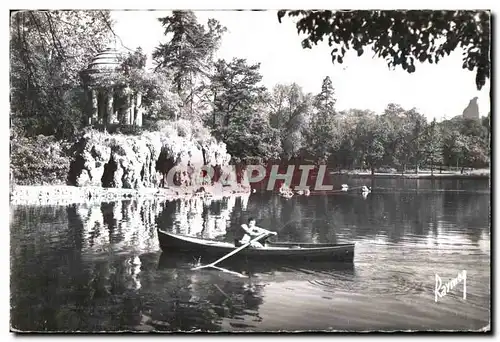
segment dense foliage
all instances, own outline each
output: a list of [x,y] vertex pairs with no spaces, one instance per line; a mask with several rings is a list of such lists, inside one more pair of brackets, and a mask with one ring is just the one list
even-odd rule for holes
[[363,53],[365,48],[370,47],[378,57],[384,58],[390,67],[400,66],[409,73],[416,71],[416,62],[436,63],[459,47],[464,50],[463,68],[472,71],[476,68],[476,85],[479,90],[485,85],[486,79],[490,77],[491,14],[487,11],[454,11],[418,10],[400,11],[396,10],[374,11],[363,10],[353,11],[307,11],[301,10],[287,11],[283,10],[278,12],[279,22],[287,14],[292,17],[299,17],[296,26],[299,33],[304,33],[308,35],[302,42],[303,48],[310,48],[327,37],[329,46],[334,46],[331,52],[332,62],[342,64],[346,51],[352,48],[360,57]]
[[26,185],[55,184],[65,184],[68,175],[70,164],[70,146],[64,142],[58,141],[52,136],[45,136],[41,135],[32,137],[26,137],[18,135],[14,133],[11,139],[11,148],[10,165],[11,175],[17,184]]
[[24,131],[29,135],[54,135],[58,138],[70,137],[82,126],[82,92],[79,73],[97,53],[109,43],[111,38],[109,27],[110,17],[108,11],[20,11],[11,13],[10,24],[10,53],[11,109],[11,123]]
[[173,11],[171,16],[158,19],[165,28],[164,32],[166,36],[171,36],[169,42],[160,44],[153,53],[153,58],[157,64],[156,71],[164,73],[170,76],[175,87],[174,89],[178,95],[182,98],[183,104],[187,107],[186,111],[193,116],[196,109],[197,95],[200,85],[208,76],[213,63],[214,54],[218,48],[223,34],[226,30],[217,20],[211,19],[207,22],[207,27],[198,23],[196,16],[193,11]]
[[[174,11],[171,16],[159,19],[165,28],[166,43],[162,43],[153,51],[154,71],[145,70],[146,56],[140,48],[128,54],[123,60],[121,72],[96,78],[102,87],[114,82],[125,82],[143,93],[144,123],[141,129],[121,127],[121,133],[136,134],[145,129],[159,130],[168,134],[178,134],[202,141],[214,137],[225,142],[234,160],[305,159],[316,162],[327,162],[332,167],[340,169],[396,169],[401,172],[427,167],[434,171],[438,166],[471,167],[487,167],[490,159],[490,117],[480,120],[464,120],[460,116],[441,122],[429,121],[414,109],[405,109],[396,104],[389,104],[383,113],[354,109],[341,112],[336,109],[335,80],[327,76],[318,86],[319,94],[305,93],[298,83],[278,84],[270,90],[263,86],[260,65],[241,58],[227,60],[214,58],[226,28],[212,18],[203,26],[192,11]],[[109,13],[105,11],[23,11],[11,16],[11,163],[17,183],[38,183],[64,181],[69,157],[65,141],[71,141],[83,127],[81,87],[79,73],[96,53],[107,45],[113,35]],[[381,57],[390,59],[392,65],[400,64],[410,72],[414,70],[413,58],[437,62],[441,56],[470,41],[477,49],[468,48],[465,63],[469,69],[477,67],[479,88],[489,74],[489,62],[483,54],[490,26],[481,24],[477,33],[470,32],[474,18],[467,12],[458,12],[450,18],[448,12],[418,15],[412,12],[363,12],[290,12],[304,17],[297,25],[311,34],[308,40],[314,43],[324,35],[329,36],[330,43],[341,44],[341,51],[334,49],[334,60],[341,63],[345,50],[351,46],[362,52],[365,45],[372,44]],[[396,33],[386,37],[387,27],[396,32],[408,31],[403,40],[393,40]],[[456,25],[463,24],[461,30],[452,25],[445,33],[439,23],[449,19]],[[396,44],[403,55],[394,55],[391,50]],[[310,17],[321,31],[311,31]],[[381,25],[386,28],[375,35],[375,25]],[[443,34],[450,39],[446,42],[437,40]],[[434,24],[423,29],[426,20]]]

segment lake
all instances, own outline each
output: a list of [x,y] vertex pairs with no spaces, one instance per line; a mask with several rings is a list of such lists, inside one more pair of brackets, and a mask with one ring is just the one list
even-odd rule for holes
[[[296,196],[286,199],[267,192],[238,197],[168,201],[154,200],[132,200],[110,203],[57,206],[11,206],[11,327],[25,331],[178,331],[195,330],[226,331],[385,330],[480,330],[490,323],[491,282],[490,271],[490,181],[466,180],[377,179],[372,182],[340,175],[334,181],[355,187],[364,184],[371,185],[375,191],[364,198],[358,191],[333,193],[329,195]],[[356,242],[354,263],[350,265],[275,265],[265,263],[250,266],[238,265],[250,277],[242,278],[216,270],[189,270],[199,260],[175,257],[160,251],[156,231],[157,227],[181,234],[228,241],[232,241],[239,226],[250,217],[256,218],[258,225],[278,232],[278,240],[300,242]],[[444,296],[435,298],[436,274],[446,283],[466,270],[466,299],[462,281]]]

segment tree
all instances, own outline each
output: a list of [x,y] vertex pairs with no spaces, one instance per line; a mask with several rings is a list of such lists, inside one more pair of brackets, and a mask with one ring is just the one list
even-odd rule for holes
[[310,94],[304,94],[300,86],[295,83],[288,85],[279,84],[275,86],[269,99],[270,123],[271,127],[280,131],[281,139],[281,146],[285,157],[289,158],[297,156],[305,144],[305,139],[304,135],[308,127],[309,118],[311,114],[312,104],[312,99]]
[[443,11],[421,10],[398,11],[394,10],[378,11],[361,10],[357,11],[310,11],[298,10],[290,11],[282,10],[277,12],[279,22],[286,15],[300,18],[296,24],[298,33],[304,33],[308,35],[302,42],[303,48],[309,48],[326,38],[331,49],[332,62],[342,64],[347,50],[354,49],[360,57],[364,53],[365,48],[371,47],[377,56],[385,59],[390,67],[400,66],[409,73],[416,71],[416,62],[438,63],[444,56],[459,48],[464,49],[463,68],[472,71],[476,68],[476,85],[479,90],[485,85],[486,79],[490,77],[490,11]]
[[334,96],[335,92],[330,78],[326,76],[322,83],[321,92],[315,96],[314,109],[310,122],[310,128],[307,137],[309,154],[320,160],[328,160],[334,151],[339,148],[342,139],[339,127],[340,118],[338,118],[334,107],[336,100]]
[[280,144],[280,132],[269,125],[269,118],[261,111],[257,111],[247,107],[240,110],[234,115],[229,125],[229,129],[225,132],[224,142],[226,143],[228,152],[233,157],[240,160],[250,156],[267,160],[277,159],[282,152]]
[[172,76],[176,92],[180,95],[186,106],[190,107],[190,111],[193,112],[194,102],[194,98],[197,88],[197,77],[209,75],[214,54],[218,48],[223,34],[227,29],[220,25],[218,21],[210,18],[207,24],[208,28],[198,23],[197,19],[193,11],[173,11],[171,16],[158,19],[165,28],[165,36],[172,35],[171,39],[167,43],[163,43],[153,51],[153,59],[157,63],[156,71],[162,70]]
[[467,142],[467,138],[461,134],[457,131],[450,131],[445,134],[443,142],[443,153],[444,161],[446,165],[452,165],[458,168],[461,164],[463,166],[466,155]]
[[339,128],[338,121],[332,114],[324,111],[316,113],[311,120],[310,128],[307,135],[308,147],[308,153],[320,160],[327,161],[333,153],[335,151],[339,148],[342,140],[341,132]]
[[335,94],[335,90],[333,86],[332,82],[329,76],[326,76],[323,80],[322,84],[321,91],[315,98],[315,105],[318,110],[328,112],[333,114],[335,110],[334,109],[336,101]]
[[374,174],[376,168],[382,166],[385,158],[387,142],[389,134],[388,127],[385,122],[384,118],[368,113],[368,115],[358,122],[355,133],[356,137],[355,147],[360,150],[361,160],[370,169],[372,174]]
[[415,109],[409,110],[409,115],[411,119],[414,124],[411,137],[410,144],[410,148],[411,158],[415,166],[415,173],[417,174],[419,173],[419,169],[423,160],[424,153],[423,150],[423,141],[425,129],[427,124],[424,116],[415,111]]
[[81,128],[82,122],[81,110],[83,93],[78,72],[86,67],[90,60],[111,41],[111,21],[108,11],[19,11],[11,15],[10,27],[11,31],[10,51],[11,109],[12,124],[20,128],[28,135],[55,135],[59,138],[72,136]]
[[441,165],[443,161],[442,135],[437,124],[436,119],[435,119],[426,127],[423,142],[424,142],[425,160],[430,165],[431,169],[431,175],[435,174],[434,173],[434,165]]
[[406,170],[406,167],[409,161],[409,143],[411,139],[411,128],[408,122],[408,118],[405,109],[398,105],[399,104],[389,103],[380,118],[384,120],[388,130],[388,143],[386,147],[386,153],[385,164],[400,167],[403,174]]
[[476,167],[483,167],[488,165],[490,152],[489,135],[489,131],[481,121],[466,119],[460,116],[439,123],[443,132],[443,157],[446,165],[452,165],[457,167],[462,166],[462,171],[465,166]]
[[[278,131],[270,127],[268,113],[264,110],[263,105],[268,102],[266,88],[260,84],[262,77],[260,73],[260,64],[249,65],[245,59],[235,58],[231,61],[220,60],[215,63],[215,73],[210,77],[211,83],[206,95],[212,104],[212,112],[205,119],[207,124],[212,130],[215,137],[225,142],[228,147],[228,152],[236,157],[250,156],[252,152],[254,157],[275,158],[280,148],[280,144]],[[259,147],[259,143],[264,144]]]
[[482,124],[485,129],[486,133],[486,143],[488,147],[488,154],[490,154],[490,147],[491,143],[490,139],[491,123],[491,111],[490,113],[489,111],[488,116],[484,117],[482,121]]
[[125,74],[129,74],[131,69],[132,70],[138,70],[143,69],[146,65],[147,57],[143,52],[141,47],[138,47],[133,53],[129,53],[127,57],[124,60],[121,67]]
[[414,165],[417,173],[422,160],[423,150],[424,144],[422,144],[423,134],[426,124],[425,117],[414,109],[407,110],[396,104],[389,104],[381,117],[387,130],[387,141],[385,162],[389,165],[394,165],[401,168],[402,173],[406,172],[406,167],[410,164]]
[[356,148],[357,141],[356,132],[357,126],[364,117],[373,114],[372,112],[353,109],[347,111],[339,113],[339,132],[342,132],[341,142],[339,147],[333,151],[332,156],[335,160],[337,165],[340,167],[351,169],[356,166],[361,166],[363,156],[360,150]]

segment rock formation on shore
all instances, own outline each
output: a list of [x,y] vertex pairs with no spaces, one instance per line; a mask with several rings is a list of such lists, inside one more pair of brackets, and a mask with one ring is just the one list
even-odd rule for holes
[[[226,145],[213,139],[201,141],[188,136],[182,137],[175,134],[167,135],[163,132],[145,132],[137,136],[117,134],[111,134],[89,130],[75,145],[75,157],[70,167],[68,181],[69,185],[84,186],[99,186],[111,188],[120,188],[139,189],[145,187],[164,187],[173,185],[194,186],[198,183],[203,165],[209,165],[222,173],[229,172],[230,155],[226,151]],[[180,167],[180,172],[176,173],[175,184],[166,177],[169,171],[175,166]]]
[[478,102],[478,97],[473,97],[470,101],[467,107],[463,110],[463,115],[462,113],[463,118],[468,119],[473,119],[478,120],[480,116],[479,114],[479,110],[477,100]]

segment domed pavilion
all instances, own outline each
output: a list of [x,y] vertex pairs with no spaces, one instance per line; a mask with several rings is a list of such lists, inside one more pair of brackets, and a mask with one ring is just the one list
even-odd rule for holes
[[81,71],[81,75],[85,90],[87,103],[85,110],[87,117],[86,123],[91,126],[102,127],[105,131],[114,126],[132,126],[141,127],[143,110],[141,106],[142,96],[140,92],[131,88],[125,78],[116,76],[123,76],[122,65],[125,55],[115,48],[109,47],[96,55],[89,64],[87,68]]

